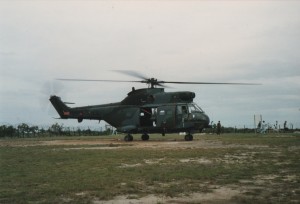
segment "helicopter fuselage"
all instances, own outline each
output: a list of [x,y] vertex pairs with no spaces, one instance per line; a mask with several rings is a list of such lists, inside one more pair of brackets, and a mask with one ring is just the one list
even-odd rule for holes
[[187,92],[164,92],[164,88],[154,88],[138,89],[136,90],[133,88],[126,98],[120,102],[100,105],[69,108],[58,96],[51,96],[50,100],[53,105],[62,119],[77,119],[79,123],[86,119],[91,120],[103,120],[105,121],[117,129],[117,131],[130,134],[133,133],[140,133],[144,134],[151,133],[164,133],[183,132],[191,133],[196,132],[200,132],[205,128],[209,127],[209,118],[199,106],[192,101],[195,97],[195,93],[186,91]]

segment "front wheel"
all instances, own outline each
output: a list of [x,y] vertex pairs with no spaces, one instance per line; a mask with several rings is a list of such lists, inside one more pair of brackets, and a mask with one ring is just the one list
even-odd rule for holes
[[143,134],[141,137],[142,140],[145,141],[149,140],[149,135],[147,134]]
[[193,139],[193,135],[189,134],[188,134],[186,135],[185,136],[185,141],[192,141]]

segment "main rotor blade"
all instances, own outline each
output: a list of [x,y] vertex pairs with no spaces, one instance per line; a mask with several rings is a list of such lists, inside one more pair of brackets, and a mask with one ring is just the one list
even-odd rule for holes
[[[210,82],[188,82],[170,81],[157,81],[156,79],[152,78],[148,79],[146,78],[140,81],[141,80],[107,80],[89,79],[73,79],[59,78],[55,80],[66,81],[72,81],[91,82],[122,82],[141,83],[151,84],[152,88],[155,86],[168,87],[164,85],[162,85],[167,83],[172,84],[189,84],[216,85],[262,85],[258,83],[236,83]],[[133,72],[131,73],[136,73],[132,71],[125,71],[127,74]],[[142,77],[140,74],[140,76],[136,75],[136,77]]]
[[[70,79],[60,78],[55,80],[66,81],[70,81],[87,82],[122,82],[137,83],[141,83],[152,84],[146,80],[139,81],[119,80],[105,80],[89,79]],[[159,83],[155,85],[167,88],[169,87],[167,86]]]
[[59,78],[55,80],[66,81],[76,81],[91,82],[136,82],[143,83],[143,81],[135,81],[119,80],[106,80],[90,79],[69,79],[63,78]]
[[220,85],[260,85],[262,84],[254,83],[226,83],[220,82],[222,83],[216,82],[186,82],[168,81],[158,81],[158,80],[153,82],[153,81],[151,80],[155,78],[148,78],[136,71],[130,70],[113,70],[113,71],[132,76],[139,78],[144,80],[142,81],[132,81],[134,82],[138,82],[150,84],[153,83],[153,84],[159,86],[166,87],[168,86],[161,85],[166,83],[179,84],[195,84]]
[[262,84],[254,83],[226,83],[220,82],[222,83],[216,82],[185,82],[169,81],[158,81],[158,83],[165,83],[180,84],[201,84],[206,85],[204,84],[213,85],[260,85]]

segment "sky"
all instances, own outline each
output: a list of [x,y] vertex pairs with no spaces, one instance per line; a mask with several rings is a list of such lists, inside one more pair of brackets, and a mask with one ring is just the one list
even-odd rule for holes
[[61,1],[32,1],[0,0],[0,124],[17,124],[24,123],[47,126],[59,122],[65,126],[98,128],[105,123],[97,121],[84,121],[80,124],[75,120],[57,120],[58,115],[50,105],[48,101],[50,95],[55,94],[61,96],[64,101],[75,102],[77,106],[101,104],[121,101],[133,87],[146,88],[144,84],[91,82],[65,82],[54,80],[59,78],[105,79],[120,80],[137,80],[136,78],[112,71],[115,70],[134,70],[146,76],[168,81],[231,82],[262,83],[258,86],[206,85],[173,85],[164,91],[192,91],[196,93],[195,101],[209,116],[212,121],[220,121],[225,126],[254,128],[254,115],[261,115],[266,122],[272,124],[278,123],[282,128],[284,121],[300,129],[300,1],[134,1],[73,1],[69,0]]

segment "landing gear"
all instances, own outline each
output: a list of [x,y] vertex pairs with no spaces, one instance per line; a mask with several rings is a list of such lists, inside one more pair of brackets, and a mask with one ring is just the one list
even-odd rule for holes
[[145,141],[149,140],[149,135],[146,133],[144,133],[141,137],[142,140]]
[[127,134],[124,138],[124,141],[130,142],[128,141],[133,141],[133,136],[131,134]]
[[185,134],[185,141],[192,141],[193,139],[193,134],[192,136],[189,132],[186,136]]

